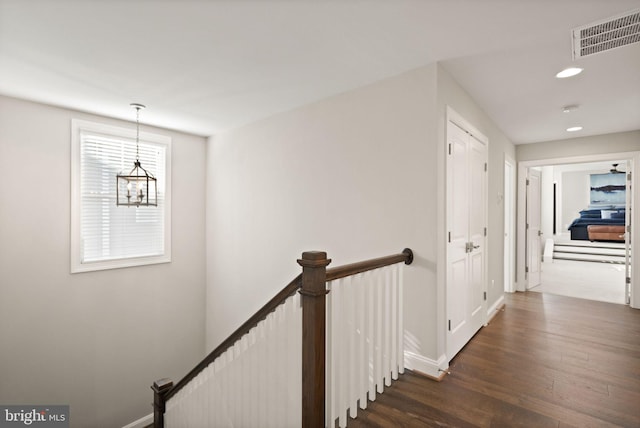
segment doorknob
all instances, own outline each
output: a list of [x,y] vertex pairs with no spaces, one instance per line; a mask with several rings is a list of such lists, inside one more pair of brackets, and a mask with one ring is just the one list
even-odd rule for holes
[[468,252],[472,252],[475,248],[476,249],[480,248],[480,245],[474,245],[474,243],[472,242],[468,242],[466,243],[465,244],[465,252],[470,253]]

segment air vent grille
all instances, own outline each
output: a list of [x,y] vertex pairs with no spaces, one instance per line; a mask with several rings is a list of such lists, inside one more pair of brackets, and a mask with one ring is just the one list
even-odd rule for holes
[[573,30],[573,58],[575,59],[591,55],[630,44],[640,42],[640,10],[580,27]]

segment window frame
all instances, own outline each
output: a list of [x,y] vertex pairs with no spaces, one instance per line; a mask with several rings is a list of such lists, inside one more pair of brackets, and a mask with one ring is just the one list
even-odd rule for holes
[[[82,262],[82,239],[81,218],[82,208],[81,185],[81,147],[83,131],[93,132],[110,136],[136,140],[136,130],[117,126],[77,119],[72,119],[71,124],[71,222],[70,269],[71,273],[78,273],[165,263],[171,262],[171,154],[172,141],[170,136],[140,131],[138,138],[142,141],[165,146],[165,178],[164,211],[164,250],[162,254],[153,256],[137,256],[87,262]],[[128,207],[120,207],[124,209],[133,209]],[[114,175],[114,186],[116,178]]]

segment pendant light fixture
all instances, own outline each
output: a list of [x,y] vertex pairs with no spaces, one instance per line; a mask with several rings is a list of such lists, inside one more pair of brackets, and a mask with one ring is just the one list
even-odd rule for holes
[[116,200],[117,206],[137,207],[144,206],[157,206],[157,181],[155,177],[141,166],[139,158],[139,114],[141,109],[145,108],[143,104],[132,103],[131,106],[136,109],[136,158],[133,168],[127,173],[121,171],[116,177]]

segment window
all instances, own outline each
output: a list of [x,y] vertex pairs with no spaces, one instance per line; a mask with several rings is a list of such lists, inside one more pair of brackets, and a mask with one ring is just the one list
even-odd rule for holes
[[139,159],[143,167],[156,176],[158,189],[158,206],[130,207],[116,206],[116,175],[121,171],[131,169],[136,158],[135,130],[78,120],[72,120],[72,146],[71,179],[72,183],[71,210],[71,273],[168,262],[171,258],[171,230],[170,171],[171,139],[165,136],[140,132],[139,143]]

